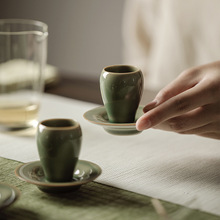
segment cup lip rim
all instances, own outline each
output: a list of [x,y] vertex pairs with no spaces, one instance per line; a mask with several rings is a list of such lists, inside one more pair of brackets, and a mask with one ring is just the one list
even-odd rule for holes
[[48,34],[48,26],[47,24],[43,22],[38,20],[28,19],[8,18],[10,19],[0,19],[0,24],[8,23],[9,24],[16,24],[14,23],[21,24],[30,24],[35,26],[42,27],[42,30],[35,30],[19,31],[0,31],[0,34],[5,35],[13,35],[28,34],[32,33],[34,34],[47,36]]
[[[73,129],[80,128],[80,125],[78,121],[72,119],[64,118],[53,118],[49,119],[46,119],[42,121],[39,122],[38,125],[39,128],[42,127],[45,129],[50,130],[69,130]],[[70,121],[74,123],[74,125],[66,126],[62,126],[58,127],[50,126],[45,125],[44,123],[50,121],[56,121],[54,120],[59,121]]]
[[102,69],[106,72],[113,74],[118,74],[117,72],[113,72],[106,69],[108,68],[117,67],[130,67],[136,69],[133,71],[127,72],[123,72],[123,74],[133,74],[140,71],[140,68],[134,65],[124,64],[113,64],[115,65],[110,65],[103,68],[105,69]]

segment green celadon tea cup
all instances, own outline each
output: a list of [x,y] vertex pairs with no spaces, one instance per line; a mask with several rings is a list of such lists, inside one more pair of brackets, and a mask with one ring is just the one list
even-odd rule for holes
[[142,95],[143,91],[143,87],[144,81],[142,71],[138,68],[134,66],[128,65],[111,65],[113,66],[108,66],[103,69],[101,73],[100,80],[100,89],[102,98],[108,117],[109,121],[113,123],[133,123],[135,120],[135,115],[139,105]]
[[49,119],[43,121],[38,124],[36,140],[41,164],[43,169],[46,180],[50,182],[67,182],[72,180],[75,167],[78,161],[79,156],[81,147],[82,135],[81,127],[78,122],[71,119]]

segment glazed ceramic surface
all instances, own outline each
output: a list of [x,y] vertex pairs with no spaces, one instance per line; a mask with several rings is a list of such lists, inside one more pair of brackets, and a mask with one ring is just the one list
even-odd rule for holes
[[18,198],[20,194],[18,190],[14,187],[4,183],[0,183],[0,209],[4,208],[10,205],[15,202],[17,198]]
[[143,76],[141,70],[136,67],[127,65],[114,65],[112,66],[105,67],[102,71],[100,78],[100,88],[103,102],[107,112],[108,116],[110,122],[115,123],[133,123],[135,119],[135,115],[141,99],[143,91]]
[[40,161],[31,162],[31,163],[24,164],[18,167],[15,172],[17,177],[21,179],[22,180],[35,185],[41,190],[47,192],[54,192],[52,193],[61,192],[72,191],[76,190],[82,185],[92,181],[96,179],[101,173],[101,168],[96,164],[88,161],[82,160],[78,160],[75,171],[72,175],[72,179],[68,182],[59,182],[61,183],[53,182],[49,182],[46,180],[44,172],[42,168],[41,163]]
[[37,133],[37,141],[38,151],[40,158],[41,163],[47,180],[53,182],[66,182],[71,180],[73,171],[78,160],[79,155],[81,147],[82,133],[79,123],[70,119],[49,119],[39,123]]
[[[90,122],[101,126],[105,129],[108,133],[116,135],[131,135],[140,133],[140,131],[137,131],[136,128],[136,124],[135,122],[131,123],[113,123],[109,121],[108,116],[106,110],[104,106],[99,106],[101,107],[98,107],[88,111],[84,114],[84,118]],[[143,106],[139,106],[136,113],[135,120],[136,121],[143,113]]]

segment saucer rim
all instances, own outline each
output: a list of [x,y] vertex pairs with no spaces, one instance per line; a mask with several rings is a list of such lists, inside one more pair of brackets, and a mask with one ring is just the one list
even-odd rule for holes
[[[6,183],[0,182],[0,185],[6,186],[10,188],[14,193],[14,198],[9,202],[7,204],[3,203],[2,206],[0,203],[0,210],[4,209],[4,208],[8,207],[18,200],[21,194],[20,190],[16,189],[18,188],[10,184]],[[11,199],[11,198],[12,197],[8,198]]]
[[79,160],[80,162],[84,162],[88,164],[91,164],[97,168],[97,173],[95,176],[91,177],[88,179],[80,181],[68,182],[42,182],[34,180],[32,181],[20,175],[20,172],[19,172],[21,168],[38,162],[41,167],[40,160],[36,160],[38,161],[34,161],[22,164],[18,166],[15,170],[15,175],[21,180],[26,182],[40,187],[57,188],[74,187],[79,186],[85,184],[94,180],[99,176],[101,175],[102,171],[101,167],[98,165],[90,161],[84,160]]
[[[87,111],[83,114],[84,119],[85,119],[90,122],[94,124],[95,124],[105,127],[128,127],[132,128],[136,126],[136,122],[130,123],[115,123],[111,122],[107,121],[109,122],[104,122],[92,120],[87,117],[87,114],[96,111],[94,110],[99,110],[99,109],[104,111],[106,114],[105,106],[101,105],[103,106],[99,106],[94,108]],[[139,109],[143,109],[144,107],[143,105],[139,105],[138,108]]]

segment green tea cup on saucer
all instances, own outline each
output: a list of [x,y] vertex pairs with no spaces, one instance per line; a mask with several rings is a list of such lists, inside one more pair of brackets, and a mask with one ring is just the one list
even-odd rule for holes
[[74,170],[78,161],[79,156],[81,147],[82,137],[82,133],[80,125],[78,122],[71,119],[49,119],[39,122],[37,129],[37,135],[36,137],[39,156],[46,180],[50,182],[67,182],[72,180],[73,176]]
[[135,115],[139,105],[142,95],[143,91],[143,87],[144,81],[142,71],[138,68],[134,66],[128,65],[111,65],[113,66],[108,66],[103,69],[101,73],[100,80],[100,89],[102,98],[108,117],[109,121],[113,123],[131,123],[135,122]]

